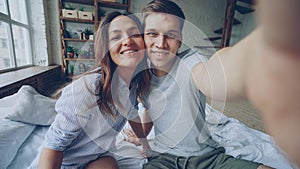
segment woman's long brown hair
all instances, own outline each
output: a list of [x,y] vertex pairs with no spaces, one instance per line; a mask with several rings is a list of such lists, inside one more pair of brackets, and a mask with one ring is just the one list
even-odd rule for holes
[[[96,94],[100,97],[97,101],[98,106],[100,110],[103,114],[110,115],[114,117],[114,112],[111,110],[116,108],[112,94],[112,81],[113,75],[117,69],[117,65],[113,61],[111,57],[109,52],[108,41],[108,28],[112,20],[117,17],[122,15],[130,18],[137,24],[140,31],[142,34],[142,26],[138,18],[132,14],[126,13],[115,12],[111,12],[105,16],[102,20],[96,33],[95,44],[95,48],[96,66],[100,67],[99,72],[102,74],[99,85],[97,88]],[[138,66],[141,70],[139,73],[135,74],[130,83],[129,89],[137,89],[137,96],[141,98],[148,90],[150,86],[150,75],[147,67],[146,56],[143,60]]]

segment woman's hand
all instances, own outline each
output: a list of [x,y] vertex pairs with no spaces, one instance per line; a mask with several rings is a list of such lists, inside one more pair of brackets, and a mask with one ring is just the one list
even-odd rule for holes
[[124,132],[126,136],[125,141],[135,144],[137,146],[141,145],[141,142],[140,141],[135,134],[132,129],[124,129],[123,132]]

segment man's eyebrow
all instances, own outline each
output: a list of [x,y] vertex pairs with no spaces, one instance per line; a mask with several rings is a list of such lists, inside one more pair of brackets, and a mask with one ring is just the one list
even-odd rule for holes
[[179,31],[177,30],[170,30],[166,32],[179,33]]
[[150,29],[145,29],[145,31],[156,31],[156,29],[152,28],[148,28]]
[[[179,31],[174,29],[172,29],[167,31],[164,33],[168,32],[167,33],[171,32],[175,33],[179,33]],[[145,32],[153,31],[157,32],[157,30],[153,28],[148,28],[150,29],[146,29]]]

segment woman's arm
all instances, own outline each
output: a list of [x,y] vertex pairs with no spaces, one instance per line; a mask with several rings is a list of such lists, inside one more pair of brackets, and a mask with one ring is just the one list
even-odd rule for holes
[[148,111],[146,108],[143,113],[142,120],[142,124],[145,135],[146,135],[147,137],[150,132],[153,126],[153,123],[148,113]]
[[60,169],[61,167],[63,156],[63,152],[50,149],[46,148],[43,148],[42,153],[41,151],[41,156],[40,156],[38,168],[41,169]]
[[146,158],[147,156],[146,157],[146,152],[149,150],[151,150],[150,146],[148,142],[142,126],[140,117],[138,115],[135,119],[131,120],[128,121],[132,129],[140,141],[143,147],[143,151],[142,152],[144,157]]
[[147,148],[148,147],[149,147],[148,141],[146,140],[146,136],[144,132],[140,117],[138,115],[135,119],[131,120],[128,121],[131,127],[135,134],[139,139],[140,140],[142,145]]
[[[142,120],[143,118],[142,123],[142,125],[145,136],[146,137],[147,137],[151,130],[153,125],[146,109],[145,108],[143,115]],[[138,146],[139,145],[141,145],[141,143],[137,136],[136,135],[133,131],[133,130],[129,128],[130,129],[125,129],[124,132],[127,136],[126,142],[127,141],[134,144]]]

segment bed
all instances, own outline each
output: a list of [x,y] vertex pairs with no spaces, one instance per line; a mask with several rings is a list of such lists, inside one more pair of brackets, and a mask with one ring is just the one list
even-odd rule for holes
[[[39,94],[33,87],[25,85],[20,88],[18,92],[4,98],[0,99],[0,151],[2,155],[0,159],[0,169],[20,169],[27,168],[35,157],[51,122],[54,120],[56,113],[54,107],[56,100]],[[213,138],[222,146],[226,149],[226,153],[235,157],[260,162],[273,167],[283,169],[291,169],[296,168],[288,161],[269,135],[254,129],[248,127],[234,118],[229,118],[207,105],[206,110],[208,126]],[[140,168],[145,161],[141,156],[141,147],[137,146],[125,141],[125,135],[120,133],[117,138],[117,146],[119,155],[129,158],[140,158],[140,164],[135,168]],[[121,168],[133,168],[132,164],[128,160],[121,164]],[[148,138],[152,144],[154,134],[152,130]],[[129,127],[127,123],[125,127]]]

